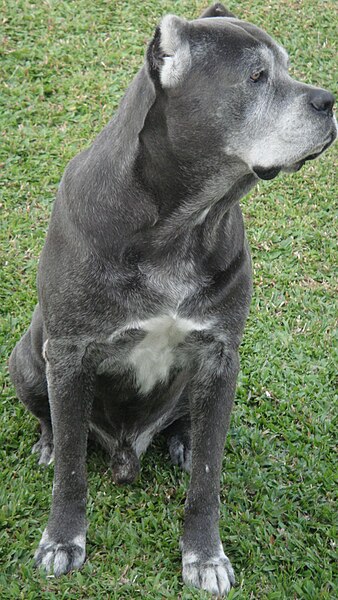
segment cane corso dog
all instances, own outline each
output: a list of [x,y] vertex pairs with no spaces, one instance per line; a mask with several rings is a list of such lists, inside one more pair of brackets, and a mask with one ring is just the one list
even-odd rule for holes
[[334,99],[331,92],[296,81],[288,73],[288,53],[263,30],[234,16],[218,3],[193,22],[173,15],[164,16],[148,47],[145,62],[128,89],[115,115],[90,146],[69,162],[59,187],[39,265],[38,280],[39,301],[29,329],[16,346],[10,358],[10,371],[18,396],[41,423],[41,438],[34,447],[41,465],[56,462],[51,513],[35,556],[36,563],[56,576],[81,567],[85,559],[86,515],[86,458],[88,435],[96,439],[108,451],[115,483],[131,483],[138,475],[140,458],[158,432],[165,433],[172,462],[191,474],[185,509],[185,523],[181,542],[184,583],[224,596],[234,583],[234,573],[219,536],[220,476],[224,444],[232,407],[239,365],[238,350],[249,308],[252,283],[250,257],[239,201],[262,179],[273,179],[281,171],[298,171],[305,162],[320,155],[336,139],[337,131],[333,110]]

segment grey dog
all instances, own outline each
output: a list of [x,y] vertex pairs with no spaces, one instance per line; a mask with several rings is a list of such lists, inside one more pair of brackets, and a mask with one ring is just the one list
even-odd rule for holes
[[337,137],[332,93],[294,80],[288,74],[288,53],[261,29],[236,18],[218,3],[197,19],[189,22],[172,14],[164,17],[148,47],[145,63],[128,89],[116,114],[92,144],[68,164],[59,188],[39,266],[38,279],[39,300],[29,329],[16,346],[10,358],[10,371],[18,396],[40,421],[41,438],[34,448],[42,465],[56,460],[51,513],[35,557],[36,563],[56,576],[82,566],[85,559],[86,513],[86,459],[88,435],[97,439],[109,453],[115,482],[132,482],[138,474],[140,458],[157,432],[165,433],[172,461],[191,473],[181,542],[184,582],[223,596],[234,583],[233,569],[223,549],[219,533],[219,498],[222,455],[234,397],[239,364],[238,350],[249,308],[252,284],[250,256],[239,201],[261,179],[271,179],[281,171],[298,171],[306,161],[320,155]]

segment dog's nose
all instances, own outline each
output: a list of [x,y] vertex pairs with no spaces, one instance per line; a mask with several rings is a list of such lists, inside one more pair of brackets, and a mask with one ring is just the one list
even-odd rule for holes
[[313,108],[318,112],[322,112],[330,116],[332,115],[332,111],[335,101],[335,97],[329,92],[325,90],[319,89],[315,89],[310,92],[310,103]]

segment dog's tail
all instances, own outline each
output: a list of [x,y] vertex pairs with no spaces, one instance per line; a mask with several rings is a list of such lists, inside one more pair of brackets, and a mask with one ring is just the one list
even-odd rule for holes
[[138,459],[135,452],[131,446],[125,442],[116,448],[115,452],[112,458],[111,466],[113,475],[114,482],[118,484],[126,484],[134,482],[138,475],[140,467]]

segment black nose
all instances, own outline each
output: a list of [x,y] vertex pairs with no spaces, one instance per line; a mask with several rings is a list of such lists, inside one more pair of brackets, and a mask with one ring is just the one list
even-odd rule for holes
[[310,92],[310,103],[313,108],[318,112],[322,112],[332,117],[332,112],[333,106],[335,102],[335,97],[329,92],[325,90],[319,89],[315,89]]

